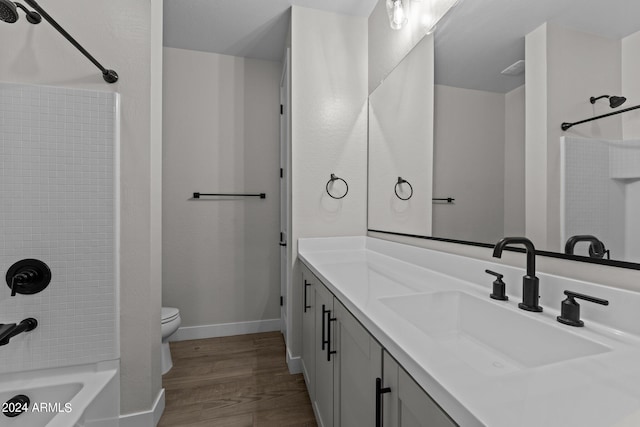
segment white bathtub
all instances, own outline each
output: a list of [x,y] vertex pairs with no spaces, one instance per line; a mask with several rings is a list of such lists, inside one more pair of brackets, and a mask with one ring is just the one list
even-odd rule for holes
[[0,375],[0,405],[17,395],[26,395],[31,400],[27,411],[13,418],[0,414],[0,426],[13,427],[109,427],[118,426],[119,408],[119,361],[110,361],[94,364],[7,374]]

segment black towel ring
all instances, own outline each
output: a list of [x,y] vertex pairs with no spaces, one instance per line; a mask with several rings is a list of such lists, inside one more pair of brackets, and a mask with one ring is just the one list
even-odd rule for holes
[[[330,180],[327,182],[326,187],[326,191],[329,196],[335,199],[340,199],[344,198],[347,194],[349,190],[349,188],[347,183],[344,179],[337,177],[333,172],[330,176]],[[332,183],[337,180],[344,182],[346,189],[345,193],[342,196],[338,197],[332,195],[329,189],[330,184],[332,184]]]
[[[406,180],[398,176],[398,180],[396,184],[395,183],[394,191],[397,197],[401,200],[405,201],[410,199],[413,195],[413,189],[411,184]],[[401,197],[398,193],[398,186],[404,183],[408,184],[410,188],[410,192],[409,196],[405,198]]]

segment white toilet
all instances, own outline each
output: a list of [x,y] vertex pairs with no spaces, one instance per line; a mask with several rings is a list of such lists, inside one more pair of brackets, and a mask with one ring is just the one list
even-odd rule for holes
[[180,325],[181,321],[179,309],[171,307],[162,307],[161,312],[162,316],[161,325],[162,342],[161,347],[161,359],[162,375],[166,374],[173,366],[169,343],[170,336],[176,332]]

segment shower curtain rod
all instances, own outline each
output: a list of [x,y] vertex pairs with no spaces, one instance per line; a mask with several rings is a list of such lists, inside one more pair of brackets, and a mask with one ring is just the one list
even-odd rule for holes
[[640,104],[636,106],[630,107],[622,110],[602,115],[587,119],[573,123],[564,122],[561,126],[562,130],[565,131],[571,128],[572,126],[592,121],[611,116],[634,110],[640,108]]
[[55,29],[64,37],[102,72],[103,78],[106,82],[111,84],[117,82],[119,77],[116,71],[111,69],[107,69],[99,62],[74,38],[55,20],[34,0],[24,0],[28,5],[34,9]]

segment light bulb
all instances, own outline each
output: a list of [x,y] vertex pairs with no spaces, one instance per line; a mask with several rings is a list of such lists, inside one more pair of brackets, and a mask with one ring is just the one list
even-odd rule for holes
[[393,22],[398,26],[402,26],[404,23],[406,19],[404,12],[404,9],[400,0],[398,0],[394,2],[393,16]]
[[387,9],[390,21],[390,25],[392,29],[400,29],[408,22],[407,13],[403,0],[387,0]]

